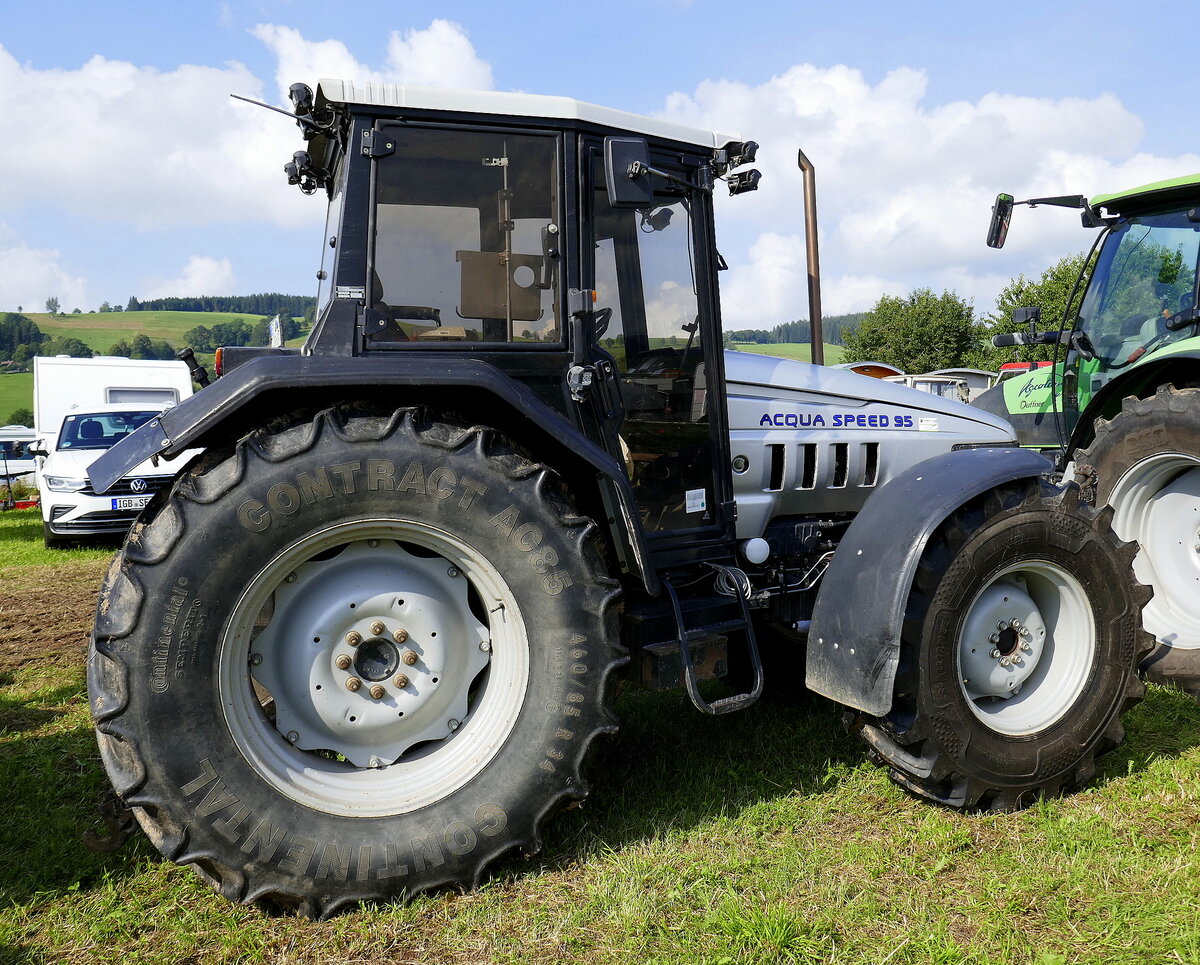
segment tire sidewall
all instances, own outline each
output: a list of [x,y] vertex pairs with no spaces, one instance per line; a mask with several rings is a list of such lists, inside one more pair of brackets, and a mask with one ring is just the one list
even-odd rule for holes
[[[240,482],[214,502],[175,501],[184,532],[164,561],[137,570],[144,594],[143,612],[133,635],[120,644],[139,656],[128,661],[130,706],[119,727],[141,752],[148,780],[129,803],[151,805],[187,831],[186,860],[248,870],[250,895],[263,890],[369,897],[414,891],[444,882],[472,882],[490,857],[513,846],[533,846],[538,821],[558,798],[574,790],[581,747],[600,717],[607,642],[601,614],[603,591],[533,476],[512,478],[484,455],[482,442],[446,449],[422,443],[406,428],[384,441],[347,442],[326,430],[307,451],[272,462],[247,446],[229,459],[244,459]],[[413,520],[445,530],[480,553],[505,579],[528,633],[529,671],[524,701],[509,735],[494,757],[465,784],[431,805],[401,815],[353,818],[317,811],[282,794],[258,773],[237,746],[223,713],[218,669],[224,632],[239,596],[267,562],[309,534],[340,523],[363,519]]]

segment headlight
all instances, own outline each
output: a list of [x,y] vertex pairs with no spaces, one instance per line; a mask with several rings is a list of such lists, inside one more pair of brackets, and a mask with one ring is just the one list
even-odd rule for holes
[[88,484],[86,479],[78,478],[51,476],[42,476],[48,488],[54,491],[63,492],[73,492],[81,490]]

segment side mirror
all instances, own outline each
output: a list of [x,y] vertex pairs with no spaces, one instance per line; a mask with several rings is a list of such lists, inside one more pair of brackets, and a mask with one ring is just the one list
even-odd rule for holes
[[1004,246],[1014,205],[1014,198],[1010,195],[1002,193],[997,195],[992,211],[986,242],[988,246],[999,249]]
[[609,204],[615,208],[645,208],[653,203],[653,189],[651,184],[649,163],[650,157],[648,142],[644,138],[624,137],[606,137],[604,144],[605,175]]
[[47,450],[33,446],[28,446],[26,449],[26,454],[35,457],[48,457],[49,454]]

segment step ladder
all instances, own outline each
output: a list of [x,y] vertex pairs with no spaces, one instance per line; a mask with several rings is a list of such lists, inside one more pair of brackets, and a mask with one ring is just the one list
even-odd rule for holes
[[[746,596],[741,592],[736,593],[741,613],[740,618],[723,621],[719,624],[692,629],[687,628],[678,592],[666,577],[661,577],[661,582],[672,604],[680,662],[686,687],[690,700],[697,709],[706,714],[719,715],[745,709],[756,702],[763,690],[764,674]],[[691,641],[712,635],[717,632],[724,634],[744,633],[753,673],[753,685],[750,691],[722,698],[709,702],[702,697],[689,646]],[[734,575],[733,568],[710,563],[710,567],[719,573],[723,573],[734,588],[742,586]]]

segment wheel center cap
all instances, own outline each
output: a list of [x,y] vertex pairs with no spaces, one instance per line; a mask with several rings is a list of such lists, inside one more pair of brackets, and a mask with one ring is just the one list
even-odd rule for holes
[[399,668],[401,660],[399,651],[395,644],[383,638],[376,637],[364,641],[356,650],[354,661],[354,668],[358,676],[372,682],[382,681],[391,677]]

